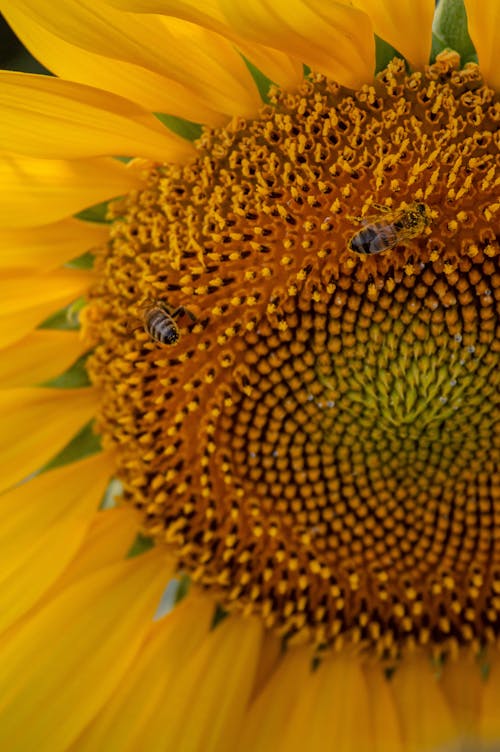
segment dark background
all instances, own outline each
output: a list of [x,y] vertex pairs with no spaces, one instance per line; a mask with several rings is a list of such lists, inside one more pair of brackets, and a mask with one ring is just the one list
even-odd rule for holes
[[24,47],[10,28],[0,13],[0,69],[38,73],[47,73],[46,69],[37,62]]

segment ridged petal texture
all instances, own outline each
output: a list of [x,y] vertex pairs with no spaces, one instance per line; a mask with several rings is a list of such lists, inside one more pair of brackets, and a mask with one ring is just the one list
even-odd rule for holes
[[316,670],[312,670],[310,648],[300,648],[287,654],[251,706],[244,727],[239,749],[243,752],[304,752],[407,752],[402,739],[390,686],[384,679],[378,667],[372,670],[363,665],[355,656],[347,654],[325,659]]
[[169,131],[152,115],[138,105],[124,98],[96,88],[47,76],[0,71],[0,142],[2,151],[42,158],[80,159],[86,157],[113,156],[140,156],[160,160],[181,161],[194,153],[192,145]]
[[432,36],[432,24],[434,13],[434,0],[381,0],[354,0],[353,5],[367,13],[370,17],[373,23],[375,33],[385,41],[389,43],[404,55],[412,66],[422,67],[429,62]]
[[[500,654],[498,650],[491,650],[488,661],[489,665],[487,678],[481,703],[479,727],[480,733],[480,738],[491,744],[491,748],[492,752],[496,752],[500,738],[500,716],[499,709],[500,687]],[[491,749],[487,746],[487,752]]]
[[235,46],[260,70],[276,83],[285,88],[293,88],[299,83],[303,76],[302,63],[293,60],[286,54],[262,45],[249,43],[246,33],[237,34],[237,30],[228,25],[217,0],[208,0],[202,4],[194,0],[131,0],[109,0],[108,4],[121,10],[145,13],[154,13],[177,17],[217,32],[234,42]]
[[165,87],[170,79],[185,88],[188,96],[192,96],[214,112],[249,114],[258,106],[259,98],[248,69],[229,41],[210,31],[174,18],[166,19],[156,15],[126,13],[117,11],[99,0],[68,0],[54,13],[53,4],[47,0],[8,0],[3,7],[6,17],[14,22],[22,15],[54,36],[89,53],[142,68],[165,78]]
[[1,483],[1,489],[7,489],[16,483],[25,479],[55,455],[93,415],[96,407],[96,396],[94,390],[89,388],[77,389],[25,388],[0,391],[0,454],[3,464]]
[[145,748],[150,749],[154,742],[162,733],[165,741],[165,750],[189,750],[193,752],[218,752],[222,749],[235,749],[239,743],[242,719],[252,688],[262,635],[262,625],[258,620],[234,617],[224,622],[208,636],[198,650],[192,654],[179,673],[175,686],[175,691],[165,709],[162,723],[158,722],[145,737]]
[[[62,590],[83,577],[123,559],[128,555],[137,536],[138,518],[134,509],[123,507],[115,507],[105,510],[101,509],[93,517],[85,537],[79,549],[62,574],[49,591],[46,597],[54,597]],[[165,581],[170,576],[172,567],[164,571]]]
[[48,270],[56,267],[91,250],[95,247],[104,243],[108,236],[108,226],[104,224],[98,224],[83,222],[72,218],[68,218],[56,223],[42,226],[17,229],[0,229],[0,268],[9,267],[20,269],[36,268],[38,270]]
[[121,163],[110,158],[99,158],[80,160],[35,159],[25,156],[0,156],[0,228],[15,228],[32,227],[57,221],[97,203],[123,194],[139,185],[139,179],[132,169]]
[[394,695],[401,721],[404,741],[404,752],[420,752],[424,750],[440,749],[440,745],[450,745],[460,739],[460,731],[457,723],[453,717],[450,704],[447,698],[442,685],[438,680],[437,669],[433,667],[427,654],[407,656],[398,667],[393,677]]
[[99,569],[70,585],[0,643],[0,749],[29,751],[34,748],[60,752],[67,749],[117,689],[126,676],[147,631],[165,584],[165,569],[161,554],[153,552]]
[[231,750],[238,748],[238,735],[251,688],[261,640],[261,627],[251,620],[229,619],[210,633],[209,628],[214,606],[210,599],[189,595],[185,601],[150,630],[124,684],[75,746],[75,750],[113,749],[128,750],[145,749],[151,751],[184,750],[192,752]]
[[25,45],[50,70],[56,75],[69,80],[98,87],[117,94],[136,102],[152,112],[172,113],[189,120],[215,125],[222,123],[225,117],[204,103],[206,97],[197,94],[188,88],[160,74],[138,65],[92,52],[64,40],[30,15],[29,11],[25,12],[13,4],[8,8],[7,15],[9,22]]
[[486,79],[496,90],[500,92],[500,68],[499,61],[500,39],[500,0],[464,0],[467,14],[469,33],[477,51],[480,68]]
[[37,275],[26,273],[25,269],[3,270],[0,282],[0,345],[5,346],[22,338],[52,313],[84,294],[90,285],[93,274],[77,270],[63,269],[41,273]]
[[[98,749],[109,750],[133,751],[139,749],[146,749],[150,752],[167,749],[165,737],[168,731],[165,715],[176,691],[177,680],[185,665],[193,654],[201,648],[208,635],[213,614],[213,602],[208,598],[189,597],[168,615],[150,627],[134,661],[127,673],[127,681],[123,682],[76,744],[75,750],[93,752]],[[144,745],[147,737],[148,746]]]
[[26,611],[48,588],[69,562],[82,541],[102,498],[112,467],[110,456],[99,454],[88,459],[45,473],[32,480],[17,487],[0,497],[0,513],[3,521],[0,530],[0,631]]
[[292,57],[306,63],[312,68],[329,76],[345,86],[357,87],[372,80],[375,64],[373,28],[369,18],[365,13],[345,4],[337,2],[326,3],[322,0],[311,0],[307,3],[300,0],[221,0],[221,7],[229,24],[248,39],[288,53]]
[[[447,661],[440,680],[446,697],[451,708],[461,736],[472,745],[478,737],[480,712],[483,694],[487,686],[484,673],[481,669],[478,659],[472,655],[470,651],[464,650]],[[499,722],[496,729],[500,727]]]
[[52,379],[65,370],[82,354],[84,347],[77,332],[60,330],[39,329],[31,332],[18,341],[3,349],[0,364],[0,388],[33,386]]

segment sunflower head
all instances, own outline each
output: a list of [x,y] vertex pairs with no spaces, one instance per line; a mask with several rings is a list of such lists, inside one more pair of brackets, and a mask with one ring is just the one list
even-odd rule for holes
[[[6,183],[0,240],[6,270],[0,327],[8,363],[0,373],[5,411],[4,532],[0,531],[0,568],[8,587],[0,593],[0,629],[7,630],[2,649],[0,748],[32,749],[41,739],[48,749],[168,749],[258,752],[423,752],[464,737],[498,740],[500,605],[500,376],[500,281],[498,215],[498,74],[495,53],[497,2],[434,0],[345,2],[222,0],[202,6],[194,0],[67,0],[56,16],[35,0],[3,0],[7,17],[56,77],[0,73],[0,134],[8,150],[0,155],[0,179]],[[166,585],[175,575],[183,581],[174,599]]]
[[498,463],[498,374],[497,309],[500,298],[497,237],[491,221],[498,207],[494,194],[496,98],[473,63],[460,70],[458,54],[444,53],[423,72],[407,73],[401,60],[393,60],[372,84],[351,92],[320,74],[311,74],[295,95],[272,89],[269,104],[252,120],[235,119],[226,127],[205,131],[197,144],[198,157],[187,166],[144,165],[147,187],[114,205],[110,245],[97,257],[98,278],[87,313],[87,333],[97,345],[88,370],[103,394],[98,426],[107,444],[117,447],[125,498],[142,511],[145,532],[176,550],[180,565],[198,582],[215,591],[226,609],[257,614],[283,637],[323,645],[352,643],[395,657],[406,645],[433,643],[439,651],[496,638],[500,573],[492,544],[495,489],[491,473]]

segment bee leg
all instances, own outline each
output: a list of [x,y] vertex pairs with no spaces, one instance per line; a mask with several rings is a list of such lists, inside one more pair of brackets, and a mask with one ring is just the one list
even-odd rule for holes
[[184,315],[188,315],[191,319],[193,322],[197,320],[195,315],[193,313],[183,306],[179,306],[179,307],[172,311],[170,314],[174,319],[180,316]]
[[385,213],[393,211],[393,207],[389,207],[383,204],[375,203],[374,203],[370,205],[372,207],[379,212]]

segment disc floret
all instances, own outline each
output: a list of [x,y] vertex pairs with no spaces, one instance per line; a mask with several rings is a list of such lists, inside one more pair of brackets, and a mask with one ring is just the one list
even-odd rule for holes
[[[151,164],[148,187],[116,205],[111,244],[98,260],[101,279],[92,296],[86,332],[98,343],[89,368],[103,395],[98,425],[107,443],[115,447],[126,500],[142,510],[144,531],[176,551],[180,564],[197,582],[215,592],[225,608],[259,615],[267,625],[286,638],[336,646],[352,643],[386,657],[418,643],[439,652],[496,641],[500,630],[500,550],[494,528],[500,502],[499,329],[500,278],[497,235],[494,231],[498,102],[473,64],[459,71],[457,58],[446,54],[424,72],[407,74],[401,61],[395,61],[371,84],[354,93],[314,74],[295,95],[277,92],[255,121],[234,120],[227,128],[203,132],[195,162],[184,167]],[[381,252],[357,255],[350,246],[357,217],[371,216],[377,204],[388,208],[425,206],[425,224]],[[147,299],[192,312],[173,347],[165,348],[140,327],[140,311]]]

